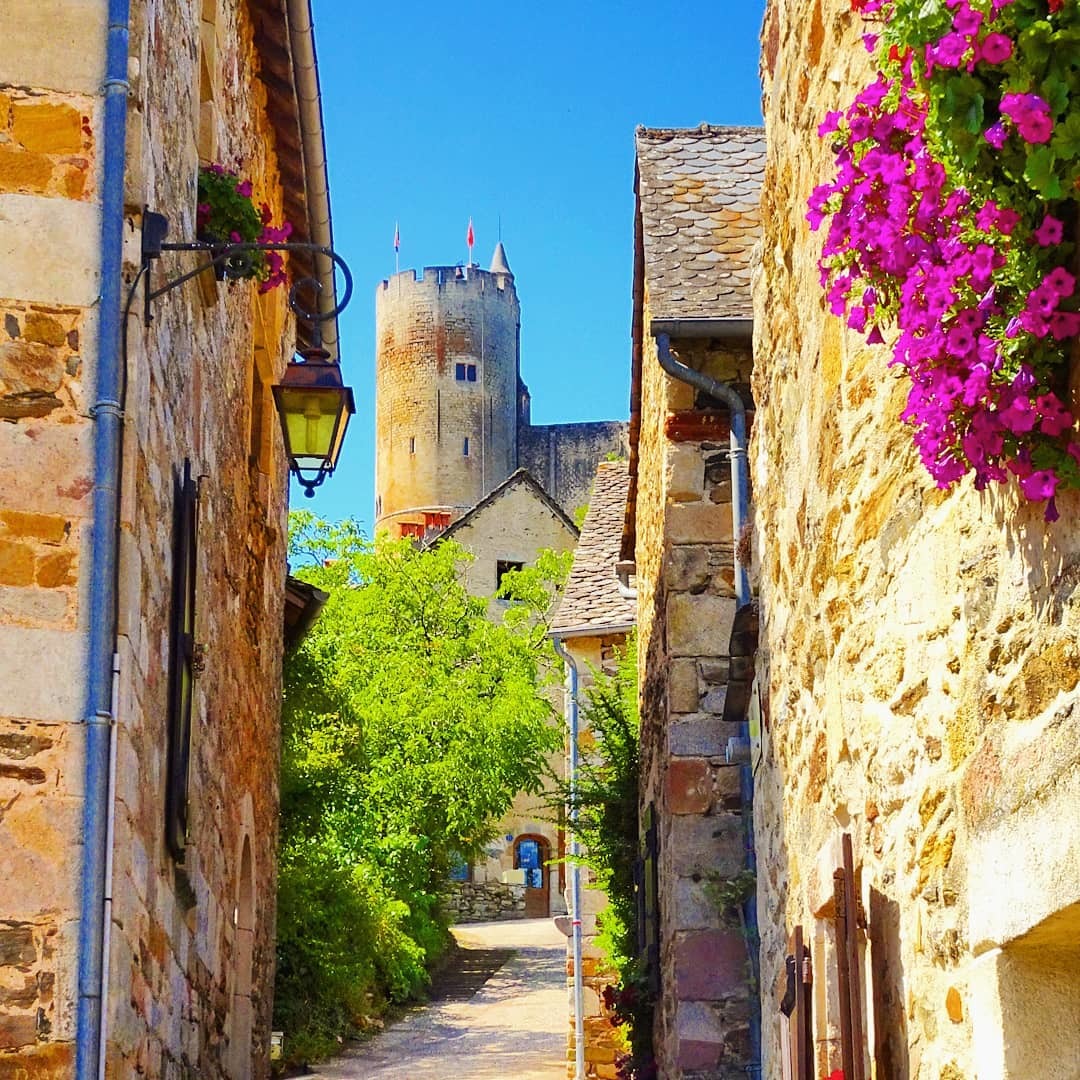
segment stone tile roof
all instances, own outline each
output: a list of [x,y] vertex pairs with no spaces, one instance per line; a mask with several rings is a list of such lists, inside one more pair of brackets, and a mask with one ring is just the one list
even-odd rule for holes
[[644,252],[644,272],[652,318],[752,318],[751,280],[751,255],[761,233],[759,201],[766,154],[764,130],[758,127],[702,126],[692,129],[636,129],[639,204]]
[[630,628],[636,622],[636,603],[619,594],[615,565],[618,560],[629,481],[627,462],[601,462],[598,467],[570,576],[552,625],[553,633],[577,633],[594,631],[597,635]]

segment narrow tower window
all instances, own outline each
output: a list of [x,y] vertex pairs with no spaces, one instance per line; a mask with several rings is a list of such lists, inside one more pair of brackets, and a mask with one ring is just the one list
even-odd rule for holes
[[457,363],[455,366],[455,377],[456,381],[471,382],[475,383],[477,380],[477,365],[474,363]]
[[468,457],[470,452],[470,440],[468,436],[465,436],[463,443],[463,456]]
[[411,436],[409,440],[409,454],[415,454],[416,446],[416,441],[415,436]]

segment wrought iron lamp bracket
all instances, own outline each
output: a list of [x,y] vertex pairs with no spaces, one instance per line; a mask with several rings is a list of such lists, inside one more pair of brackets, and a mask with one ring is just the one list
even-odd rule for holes
[[[311,311],[298,300],[298,288],[306,284],[312,286],[318,295],[323,286],[319,280],[309,277],[298,280],[290,288],[288,302],[290,308],[298,318],[314,325],[336,318],[350,302],[353,289],[352,274],[344,259],[331,248],[308,242],[291,241],[275,242],[242,242],[223,245],[213,241],[165,242],[169,223],[164,215],[146,209],[143,214],[142,231],[142,273],[146,278],[144,293],[144,322],[148,327],[152,321],[152,302],[210,268],[221,272],[226,279],[248,278],[251,263],[249,253],[271,251],[288,252],[293,251],[320,254],[330,259],[342,273],[344,286],[340,300],[331,311]],[[168,280],[156,288],[152,287],[151,266],[166,252],[202,252],[211,258],[195,268]]]

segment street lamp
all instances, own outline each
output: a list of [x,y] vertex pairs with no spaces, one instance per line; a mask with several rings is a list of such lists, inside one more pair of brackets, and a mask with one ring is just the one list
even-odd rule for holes
[[352,389],[343,385],[339,364],[330,360],[330,354],[320,346],[302,351],[303,360],[289,362],[281,383],[272,387],[276,407],[280,418],[289,468],[303,487],[307,497],[313,497],[315,488],[334,472],[348,423],[355,410]]
[[[148,279],[144,294],[144,322],[148,327],[152,321],[151,302],[211,267],[222,270],[225,277],[244,276],[243,267],[251,253],[266,251],[302,252],[326,257],[341,271],[344,279],[344,295],[330,311],[309,310],[298,302],[298,289],[307,283],[318,293],[324,287],[318,279],[306,278],[294,283],[289,293],[289,307],[297,317],[311,325],[316,345],[299,352],[302,359],[289,362],[282,383],[271,387],[279,416],[290,470],[309,496],[335,469],[350,416],[355,412],[352,389],[343,385],[340,367],[322,347],[318,324],[335,319],[348,303],[352,294],[352,276],[345,261],[333,249],[302,241],[220,243],[204,240],[174,243],[165,243],[169,223],[165,216],[146,209],[143,214],[142,267],[129,290],[125,313],[129,312],[141,277]],[[211,256],[211,260],[154,288],[150,286],[151,265],[166,252],[199,252]],[[126,358],[128,319],[124,319],[124,346]]]

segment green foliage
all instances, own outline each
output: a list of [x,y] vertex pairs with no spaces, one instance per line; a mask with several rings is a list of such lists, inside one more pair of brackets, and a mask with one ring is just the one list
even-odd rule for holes
[[618,985],[604,994],[609,1007],[628,1028],[626,1034],[631,1047],[631,1069],[643,1066],[652,1059],[651,1039],[653,1003],[638,953],[638,916],[634,869],[639,853],[638,795],[640,764],[636,635],[631,634],[618,656],[614,675],[598,674],[585,692],[582,761],[574,794],[565,783],[559,794],[578,814],[576,833],[585,850],[580,861],[594,872],[595,888],[605,891],[609,904],[599,916],[598,944],[618,976]]
[[290,520],[290,553],[298,576],[331,594],[319,618],[285,666],[282,734],[282,797],[278,967],[275,1021],[285,1032],[289,1059],[326,1052],[347,1026],[422,990],[426,967],[447,943],[447,926],[438,901],[454,860],[479,854],[518,791],[540,791],[547,755],[561,746],[561,733],[542,690],[553,666],[545,619],[568,562],[560,556],[543,556],[536,567],[506,576],[504,591],[513,601],[498,624],[489,619],[487,600],[467,595],[460,578],[467,553],[450,541],[424,551],[407,541],[367,543],[353,522],[329,524],[299,511]]
[[742,909],[743,904],[756,893],[757,877],[755,870],[745,869],[730,877],[724,877],[714,872],[707,876],[704,888],[705,895],[715,904],[724,924],[730,928],[738,928],[745,931],[745,922]]

